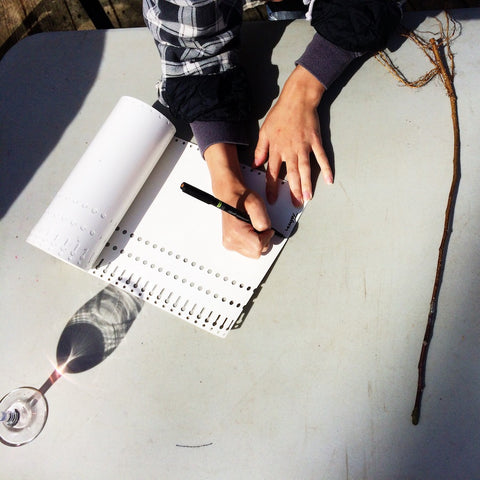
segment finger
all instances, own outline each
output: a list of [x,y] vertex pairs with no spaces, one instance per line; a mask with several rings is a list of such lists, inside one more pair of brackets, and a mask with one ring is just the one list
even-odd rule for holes
[[249,224],[237,219],[226,213],[223,213],[222,230],[223,234],[222,237],[223,246],[228,250],[235,251],[246,257],[253,258],[259,258],[264,249],[264,245],[261,240],[258,233],[253,229],[252,225]]
[[290,189],[291,196],[292,202],[296,207],[300,207],[303,203],[303,199],[301,182],[301,178],[298,169],[298,158],[292,157],[286,161],[287,167],[287,178]]
[[274,232],[271,228],[271,222],[265,205],[259,196],[253,193],[245,200],[245,207],[249,215],[253,227],[258,233],[257,233],[259,244],[257,247],[261,253],[266,253],[270,248],[271,240],[274,235]]
[[271,222],[265,205],[261,198],[257,194],[250,192],[245,199],[244,206],[246,211],[250,218],[253,228],[258,232],[263,232],[269,230],[271,227]]
[[280,156],[277,154],[272,154],[269,159],[266,174],[266,194],[268,202],[271,204],[275,203],[278,195],[278,179],[281,167],[282,162]]
[[259,234],[259,237],[262,247],[261,253],[265,253],[270,249],[271,245],[271,241],[274,235],[274,231],[272,230],[268,230]]
[[300,177],[302,196],[303,202],[311,200],[312,196],[311,168],[310,162],[310,158],[309,153],[305,152],[299,155],[298,164],[298,168]]
[[261,254],[267,251],[270,247],[270,242],[274,232],[270,228],[271,223],[264,203],[260,196],[254,192],[247,190],[242,199],[242,206],[250,217],[251,224],[242,221],[222,211],[222,228],[223,244],[226,249],[235,251],[245,256],[252,258],[259,258]]
[[254,154],[254,159],[253,166],[258,167],[265,163],[268,159],[269,145],[268,137],[263,133],[263,130],[260,130],[258,140]]
[[331,168],[326,154],[320,139],[317,139],[317,141],[313,142],[312,149],[318,164],[319,164],[324,181],[328,184],[333,184],[333,172]]

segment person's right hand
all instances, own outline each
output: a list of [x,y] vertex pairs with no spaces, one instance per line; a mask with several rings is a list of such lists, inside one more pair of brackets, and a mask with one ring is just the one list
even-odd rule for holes
[[235,201],[234,199],[226,202],[247,213],[252,221],[251,225],[236,218],[229,214],[222,212],[222,220],[223,244],[225,248],[236,251],[245,256],[253,258],[259,258],[262,253],[266,253],[270,246],[270,242],[274,234],[273,230],[270,227],[270,221],[264,204],[261,198],[253,191],[246,189],[244,193]]
[[222,212],[222,238],[224,247],[251,258],[258,258],[270,249],[270,243],[274,233],[271,227],[271,223],[264,203],[259,195],[245,187],[239,165],[236,146],[231,144],[215,144],[207,148],[204,155],[210,172],[212,183],[212,189],[215,196],[224,202],[247,213],[251,219],[252,225],[240,220],[229,214]]

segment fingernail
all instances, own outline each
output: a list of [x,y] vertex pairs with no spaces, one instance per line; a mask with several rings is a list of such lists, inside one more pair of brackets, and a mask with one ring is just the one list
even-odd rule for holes
[[325,180],[327,184],[333,184],[333,177],[332,175],[328,175]]
[[312,193],[309,191],[304,191],[303,194],[303,201],[306,202],[307,202],[312,199]]

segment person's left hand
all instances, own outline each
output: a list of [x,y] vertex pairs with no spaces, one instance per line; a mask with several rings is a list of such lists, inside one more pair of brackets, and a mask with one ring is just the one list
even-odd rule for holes
[[311,199],[313,194],[312,187],[310,161],[310,153],[313,152],[322,172],[325,182],[329,184],[333,183],[333,174],[326,155],[322,145],[319,120],[317,110],[325,88],[310,72],[298,65],[288,79],[277,102],[268,114],[260,131],[255,154],[254,166],[258,167],[268,160],[266,192],[268,201],[274,204],[278,193],[278,179],[282,161],[286,164],[288,181],[290,186],[293,203],[298,206]]

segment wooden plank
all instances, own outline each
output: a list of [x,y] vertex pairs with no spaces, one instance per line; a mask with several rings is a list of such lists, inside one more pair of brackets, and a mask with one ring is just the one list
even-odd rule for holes
[[142,0],[100,0],[101,4],[115,27],[125,28],[134,27],[144,27],[144,23],[142,11]]
[[0,36],[0,59],[8,49],[25,36],[40,32],[48,31],[83,30],[99,28],[137,27],[144,26],[142,11],[142,0],[0,0],[0,17],[1,21]]
[[[0,0],[0,16],[2,24],[0,30],[0,45],[3,45],[10,36],[14,34],[14,40],[12,44],[23,36],[25,35],[26,29],[23,23],[27,18],[29,12],[25,8],[21,1],[13,2],[10,0]],[[41,2],[41,0],[37,0],[37,4]]]
[[81,5],[92,22],[95,28],[100,29],[108,29],[114,27],[109,17],[106,13],[102,5],[99,0],[79,0]]
[[1,9],[3,24],[0,30],[0,57],[17,42],[26,36],[41,32],[50,31],[81,30],[95,28],[92,22],[81,5],[77,0],[60,1],[56,0],[0,0]]
[[62,9],[64,13],[62,19],[66,21],[71,18],[72,28],[57,28],[56,31],[65,30],[90,30],[95,29],[95,27],[79,0],[43,0],[50,4],[52,9],[51,17],[61,26],[61,21],[57,18],[58,12],[55,7],[56,6]]

